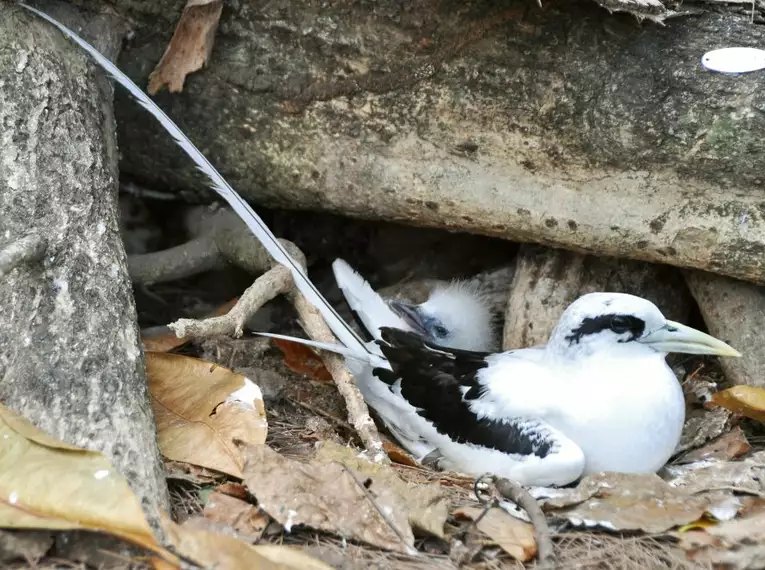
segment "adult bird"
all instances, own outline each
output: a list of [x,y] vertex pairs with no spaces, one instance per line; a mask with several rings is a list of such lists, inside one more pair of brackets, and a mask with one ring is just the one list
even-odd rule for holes
[[444,348],[405,331],[383,327],[379,345],[387,362],[372,371],[397,398],[399,421],[441,456],[441,467],[471,474],[490,472],[527,485],[565,485],[589,473],[608,471],[631,473],[654,473],[666,463],[679,442],[686,410],[681,386],[664,359],[669,352],[726,356],[741,356],[734,348],[700,331],[666,319],[653,303],[632,295],[612,293],[590,293],[576,300],[563,314],[545,346],[493,354]]
[[[409,332],[432,343],[455,349],[484,351],[493,346],[494,336],[490,310],[477,290],[468,284],[457,282],[438,287],[432,291],[427,301],[418,305],[383,298],[354,270],[344,260],[338,259],[332,264],[335,279],[351,309],[362,327],[374,339],[366,344],[367,351],[383,359],[378,343],[381,339],[381,329],[386,327]],[[346,359],[346,363],[368,405],[375,410],[388,429],[405,448],[420,460],[434,451],[434,446],[421,438],[415,426],[410,425],[405,416],[409,413],[409,406],[383,382],[373,374],[373,364],[368,361],[351,357]]]

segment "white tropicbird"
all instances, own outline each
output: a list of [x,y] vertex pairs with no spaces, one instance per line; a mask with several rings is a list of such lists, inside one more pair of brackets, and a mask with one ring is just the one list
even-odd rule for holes
[[[354,270],[344,260],[336,259],[332,266],[336,281],[351,309],[369,335],[374,339],[366,345],[369,351],[382,359],[383,355],[377,342],[381,341],[381,328],[388,327],[412,332],[433,343],[441,346],[466,350],[488,350],[493,344],[493,336],[490,310],[475,288],[468,284],[458,282],[438,287],[432,291],[427,301],[418,305],[383,298]],[[369,361],[346,357],[346,365],[354,376],[358,386],[368,405],[376,411],[389,430],[403,446],[419,460],[434,451],[435,447],[422,438],[414,425],[407,421],[409,406],[373,373],[374,367]]]
[[[679,442],[686,408],[681,387],[664,359],[669,352],[726,356],[741,356],[733,347],[702,332],[666,319],[654,304],[637,296],[615,293],[589,293],[567,307],[545,346],[493,354],[447,348],[426,341],[414,333],[384,326],[378,343],[385,360],[373,362],[374,374],[389,387],[395,412],[386,418],[411,441],[417,441],[420,449],[438,451],[441,467],[471,474],[490,472],[527,485],[565,485],[586,474],[604,471],[632,473],[654,473],[666,463]],[[340,348],[348,357],[363,358]]]
[[429,343],[412,332],[383,327],[379,344],[384,357],[364,343],[316,289],[300,265],[278,241],[269,228],[165,113],[109,60],[67,27],[41,11],[19,4],[51,23],[85,50],[153,115],[210,180],[212,188],[231,205],[272,256],[290,269],[297,287],[319,311],[343,345],[335,345],[288,337],[281,337],[336,352],[373,366],[374,374],[389,386],[398,410],[396,426],[412,433],[414,438],[441,453],[447,467],[468,473],[490,472],[531,485],[567,484],[584,474],[604,470],[639,473],[659,470],[677,445],[684,418],[682,391],[664,359],[668,352],[741,356],[732,347],[704,333],[666,319],[655,305],[641,298],[622,294],[591,293],[577,300],[564,313],[546,346],[494,354],[448,348]]
[[495,335],[493,330],[491,310],[476,286],[469,282],[458,281],[436,286],[431,292],[427,300],[420,304],[412,304],[402,301],[385,299],[372,289],[368,282],[342,259],[336,259],[332,266],[336,281],[351,309],[363,328],[376,340],[381,339],[379,329],[387,326],[415,332],[425,339],[441,346],[466,350],[483,351],[491,350],[495,342]]

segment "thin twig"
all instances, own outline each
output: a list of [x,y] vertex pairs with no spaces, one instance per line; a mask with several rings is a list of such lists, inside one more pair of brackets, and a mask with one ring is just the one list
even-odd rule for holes
[[413,546],[409,544],[401,530],[397,526],[380,506],[364,484],[364,482],[359,480],[355,473],[349,468],[345,464],[339,463],[342,467],[351,477],[365,496],[374,507],[382,518],[394,532],[402,543],[406,548],[408,554],[413,555],[418,555],[417,551]]
[[[361,439],[372,461],[376,463],[390,463],[388,456],[384,449],[377,428],[370,416],[368,408],[352,376],[346,367],[342,357],[322,350],[320,355],[346,405],[349,422]],[[310,338],[316,341],[328,343],[334,343],[338,342],[317,309],[302,295],[294,289],[289,295],[290,300],[298,313],[303,328]]]
[[4,277],[9,272],[19,265],[40,259],[43,255],[47,245],[45,240],[36,233],[32,233],[16,240],[7,245],[0,250],[0,278]]
[[539,566],[546,567],[554,567],[555,555],[549,527],[544,513],[537,502],[521,485],[508,479],[496,477],[491,477],[496,489],[502,496],[510,500],[526,511],[535,529]]
[[168,325],[176,334],[180,338],[208,338],[214,336],[230,334],[237,338],[242,336],[244,325],[249,318],[254,314],[267,302],[273,299],[280,294],[288,292],[292,287],[292,278],[289,269],[283,266],[276,266],[259,277],[241,296],[235,305],[224,315],[201,320],[191,319],[180,319]]

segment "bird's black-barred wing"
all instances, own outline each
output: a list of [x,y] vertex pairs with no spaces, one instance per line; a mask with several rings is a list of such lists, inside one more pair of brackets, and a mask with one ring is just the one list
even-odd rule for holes
[[438,432],[459,443],[466,443],[517,455],[545,457],[554,450],[555,441],[543,423],[532,418],[517,416],[491,417],[484,414],[480,416],[471,409],[471,403],[487,396],[487,386],[479,379],[479,372],[489,366],[488,353],[445,348],[425,341],[415,333],[384,327],[381,331],[382,340],[378,343],[392,370],[376,367],[373,372],[380,380],[390,385],[392,391],[400,391],[400,395],[415,408],[420,416],[432,423]]

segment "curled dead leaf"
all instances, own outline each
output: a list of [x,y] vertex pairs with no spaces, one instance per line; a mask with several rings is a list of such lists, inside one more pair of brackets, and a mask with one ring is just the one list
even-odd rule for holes
[[212,492],[206,502],[203,513],[204,517],[213,521],[227,525],[233,529],[240,537],[252,543],[259,540],[271,519],[257,507],[240,499],[222,493]]
[[706,511],[708,502],[706,498],[689,494],[673,487],[654,474],[641,474],[601,473],[585,477],[575,489],[548,489],[540,490],[542,497],[547,499],[543,502],[543,508],[549,515],[567,520],[575,526],[599,527],[614,531],[638,530],[650,533],[659,533],[698,520]]
[[391,441],[385,440],[383,443],[383,448],[391,460],[396,463],[412,467],[418,467],[417,462],[404,450],[399,446]]
[[187,75],[203,67],[209,58],[213,47],[215,35],[222,10],[222,0],[188,0],[171,40],[160,61],[149,76],[148,91],[152,96],[166,85],[171,93],[181,92]]
[[296,548],[285,546],[252,546],[232,537],[191,527],[182,527],[165,518],[163,525],[165,534],[175,550],[205,568],[214,568],[218,570],[331,570],[331,567]]
[[293,371],[305,375],[318,382],[332,382],[332,376],[326,368],[323,362],[314,351],[310,347],[297,343],[281,339],[271,339],[272,344],[278,347],[284,356],[284,364]]
[[705,460],[731,460],[742,456],[751,451],[751,447],[744,433],[739,426],[735,426],[732,430],[724,434],[698,449],[693,450],[682,456],[675,464],[682,464]]
[[738,570],[762,568],[762,562],[765,558],[765,513],[759,512],[751,516],[725,522],[708,527],[703,530],[694,530],[683,533],[671,533],[678,541],[679,547],[686,551],[689,559],[706,567],[725,568]]
[[468,519],[474,521],[478,519],[477,528],[491,539],[506,552],[519,561],[524,562],[531,560],[537,554],[537,548],[533,525],[529,523],[516,519],[500,508],[493,507],[482,517],[483,509],[476,507],[465,507],[455,511],[453,515],[458,518]]
[[237,439],[251,444],[263,444],[266,438],[267,426],[262,395],[257,385],[242,375],[213,363],[181,355],[158,353],[146,353],[146,365],[155,417],[160,450],[164,456],[171,460],[190,463],[241,478],[243,461],[239,450],[233,441]]
[[712,396],[712,402],[717,405],[732,411],[761,422],[765,422],[765,389],[759,387],[743,385],[739,385],[716,393]]
[[0,495],[0,528],[65,530],[82,529],[103,532],[121,538],[141,547],[172,559],[158,544],[146,520],[139,501],[124,478],[119,474],[108,459],[100,453],[79,448],[60,441],[41,431],[27,420],[0,405]]

